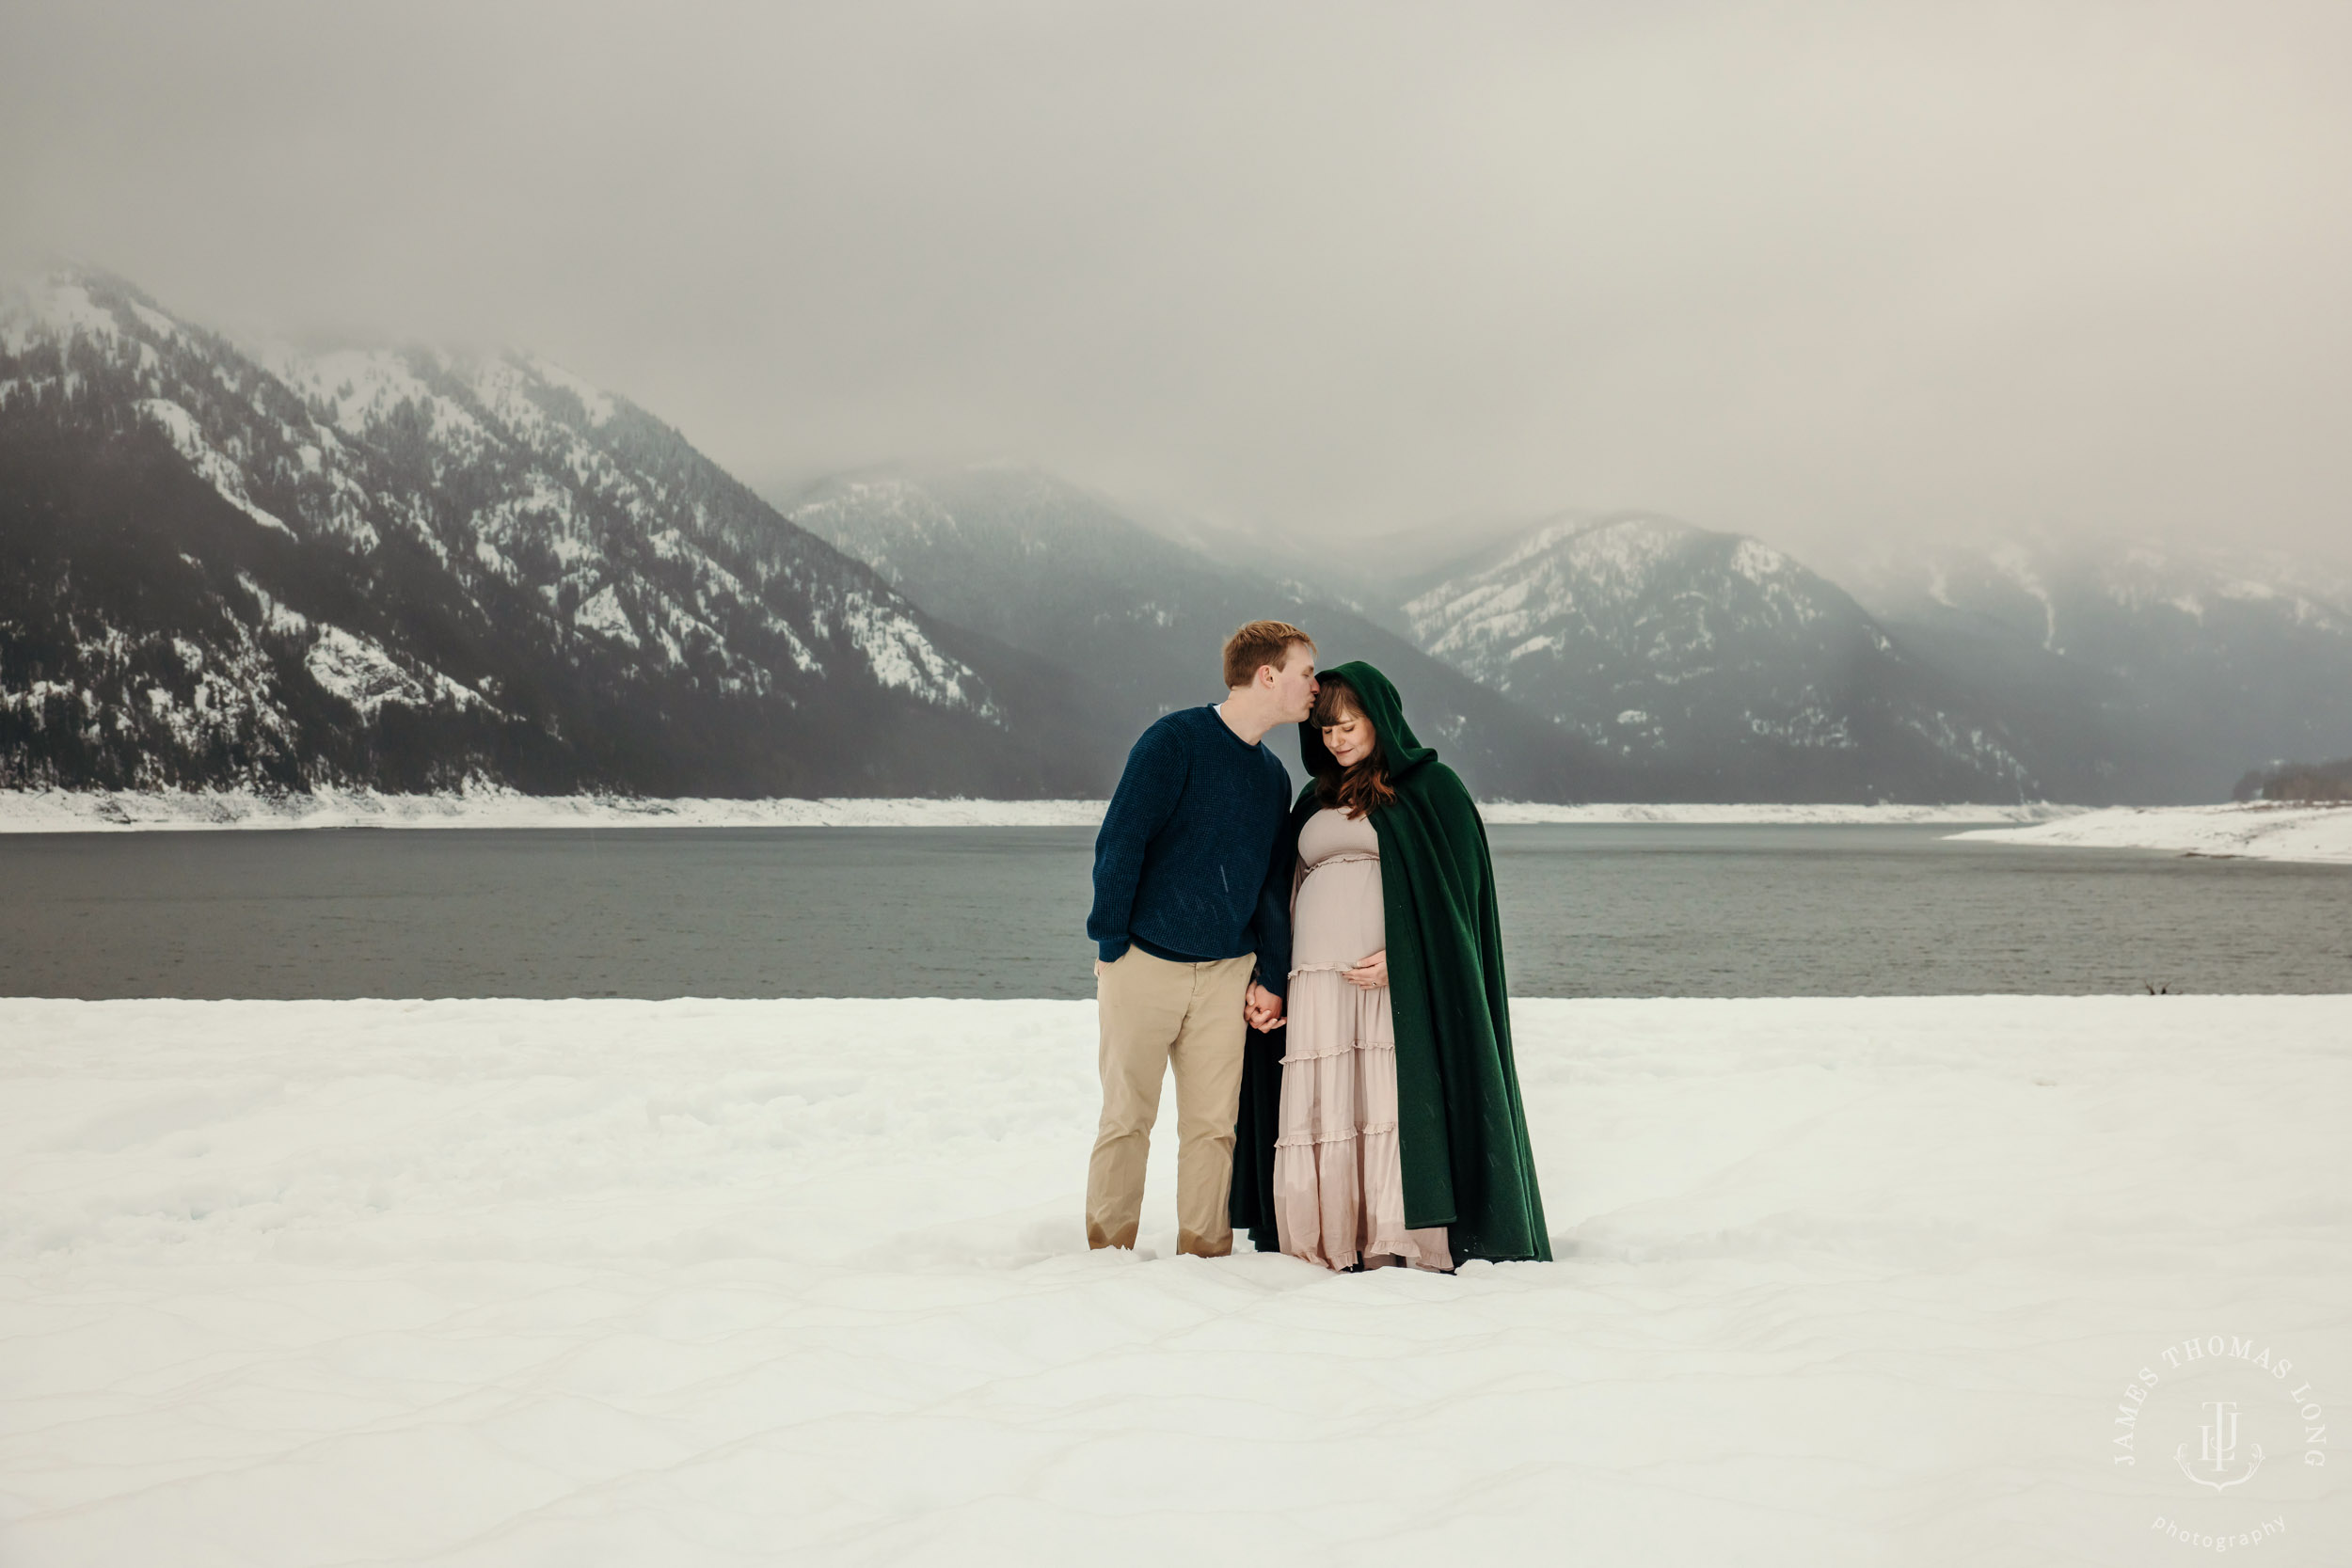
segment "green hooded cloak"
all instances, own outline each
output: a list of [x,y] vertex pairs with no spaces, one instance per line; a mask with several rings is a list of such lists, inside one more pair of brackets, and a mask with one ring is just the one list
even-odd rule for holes
[[[1398,1082],[1400,1147],[1406,1226],[1415,1228],[1446,1226],[1455,1261],[1551,1259],[1512,1052],[1504,966],[1491,859],[1482,819],[1460,778],[1414,737],[1392,683],[1373,666],[1356,661],[1328,671],[1352,687],[1373,725],[1396,800],[1370,814],[1380,846],[1387,954]],[[1279,1032],[1249,1036],[1237,1130],[1231,1218],[1263,1251],[1278,1248],[1271,1180],[1284,1037]],[[1311,774],[1337,769],[1314,724],[1303,723],[1299,744]],[[1319,807],[1311,777],[1289,817],[1283,843],[1295,858],[1298,831]]]

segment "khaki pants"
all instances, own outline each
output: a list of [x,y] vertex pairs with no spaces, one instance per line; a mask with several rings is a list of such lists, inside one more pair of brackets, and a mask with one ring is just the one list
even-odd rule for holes
[[1086,1217],[1089,1247],[1135,1245],[1143,1196],[1150,1133],[1156,1118],[1162,1078],[1173,1067],[1179,1128],[1177,1198],[1180,1252],[1200,1256],[1226,1256],[1232,1249],[1228,1203],[1245,1038],[1244,997],[1255,965],[1251,955],[1206,963],[1175,963],[1133,947],[1099,977],[1100,1062],[1104,1104],[1089,1164]]

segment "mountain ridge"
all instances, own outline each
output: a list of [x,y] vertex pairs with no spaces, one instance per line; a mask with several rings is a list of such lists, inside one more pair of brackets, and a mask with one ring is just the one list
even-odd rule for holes
[[175,318],[119,278],[85,268],[53,275],[0,306],[0,494],[10,548],[0,579],[0,778],[13,784],[457,786],[470,779],[533,789],[623,788],[660,794],[1097,788],[1109,761],[1034,660],[925,616],[858,563],[790,524],[657,419],[532,358],[378,348],[263,360]]
[[2352,576],[2269,552],[2185,549],[2109,541],[2006,542],[1973,549],[1947,549],[1866,562],[1854,574],[1856,591],[1894,632],[2002,710],[2055,791],[2075,800],[2175,803],[2224,799],[2246,768],[2290,755],[2334,755],[2352,749]]
[[[1631,783],[1613,759],[1430,657],[1395,632],[1245,562],[1222,562],[1143,526],[1106,498],[1025,465],[992,464],[927,468],[904,465],[839,476],[812,487],[789,510],[794,521],[864,561],[925,609],[1034,653],[1067,660],[1104,689],[1126,737],[1171,707],[1222,696],[1217,652],[1233,627],[1252,618],[1292,619],[1316,638],[1323,663],[1367,657],[1399,679],[1417,730],[1440,746],[1472,786],[1487,794],[1541,800],[1591,799]],[[1295,770],[1295,738],[1284,728],[1268,740]]]
[[240,348],[96,269],[68,269],[0,299],[0,786],[611,791],[657,797],[936,794],[1100,798],[1136,732],[1165,710],[1216,698],[1216,649],[1240,621],[1273,615],[1308,626],[1327,661],[1366,657],[1397,676],[1415,723],[1486,797],[1521,800],[2171,802],[2220,799],[2250,765],[2352,751],[2352,574],[2216,551],[2019,546],[1891,555],[1840,584],[1763,541],[1647,513],[1567,513],[1520,523],[1490,516],[1330,549],[1170,521],[1027,465],[890,466],[832,475],[771,504],[641,407],[533,355],[373,346]]
[[2001,726],[1913,658],[1849,595],[1782,551],[1749,536],[1708,531],[1653,514],[1621,513],[1596,518],[1570,515],[1469,555],[1401,607],[1417,640],[1430,652],[1598,744],[1719,780],[1740,799],[2026,799],[2039,792],[2031,768],[2017,756]]

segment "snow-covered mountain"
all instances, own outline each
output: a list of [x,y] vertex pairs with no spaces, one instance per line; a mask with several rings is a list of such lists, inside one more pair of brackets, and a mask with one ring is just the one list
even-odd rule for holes
[[1216,692],[1216,648],[1239,621],[1281,615],[1316,632],[1326,661],[1365,657],[1395,675],[1419,725],[1486,795],[1539,800],[2215,800],[2251,765],[2352,752],[2352,577],[2275,559],[2134,548],[2022,548],[1879,560],[1853,574],[1859,599],[1761,542],[1645,515],[1567,516],[1515,531],[1465,524],[1335,553],[1211,531],[1186,541],[1052,475],[1009,466],[867,472],[825,482],[779,513],[645,412],[529,355],[462,356],[420,349],[247,350],[179,319],[106,274],[72,268],[0,300],[0,785],[446,788],[479,782],[549,793],[601,787],[653,794],[1102,794],[1144,721]]
[[862,564],[795,527],[645,412],[530,356],[461,356],[422,350],[250,353],[174,317],[117,278],[76,268],[52,275],[0,309],[0,784],[450,787],[474,780],[538,790],[609,787],[655,793],[1098,793],[1115,757],[1071,722],[1069,701],[1030,659],[926,616]]
[[1708,531],[1663,517],[1630,515],[1559,519],[1453,566],[1400,606],[1414,639],[1433,656],[1624,758],[1725,800],[2005,800],[2034,796],[2041,786],[2000,722],[1906,651],[1852,597],[1780,551],[1749,537]]
[[2012,543],[1987,549],[1879,557],[1855,570],[1856,590],[1896,635],[2001,710],[2056,792],[2081,800],[2195,801],[2223,799],[2246,768],[2278,758],[2314,760],[2352,752],[2352,577],[2311,562],[2272,554],[2089,543],[2064,546]]
[[1417,730],[1487,796],[1552,800],[1647,796],[1655,789],[1600,750],[1472,681],[1305,581],[1279,578],[1279,562],[1233,538],[1218,558],[1143,527],[1112,502],[1032,467],[989,464],[951,469],[879,471],[834,478],[788,506],[791,520],[863,561],[928,612],[1030,652],[1104,693],[1123,737],[1171,707],[1216,699],[1221,690],[1217,651],[1234,627],[1252,618],[1289,619],[1315,634],[1324,663],[1367,658],[1396,680]]

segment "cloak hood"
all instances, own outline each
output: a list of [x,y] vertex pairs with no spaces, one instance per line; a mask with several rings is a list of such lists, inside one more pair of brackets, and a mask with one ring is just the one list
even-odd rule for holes
[[[1438,758],[1434,749],[1421,745],[1404,716],[1401,698],[1391,681],[1373,665],[1352,660],[1321,673],[1325,677],[1337,676],[1355,691],[1359,705],[1374,726],[1381,757],[1391,784],[1403,788],[1403,782]],[[1319,727],[1311,721],[1299,724],[1299,742],[1302,759],[1311,776],[1308,793],[1311,796],[1314,779],[1341,769],[1322,740]]]

